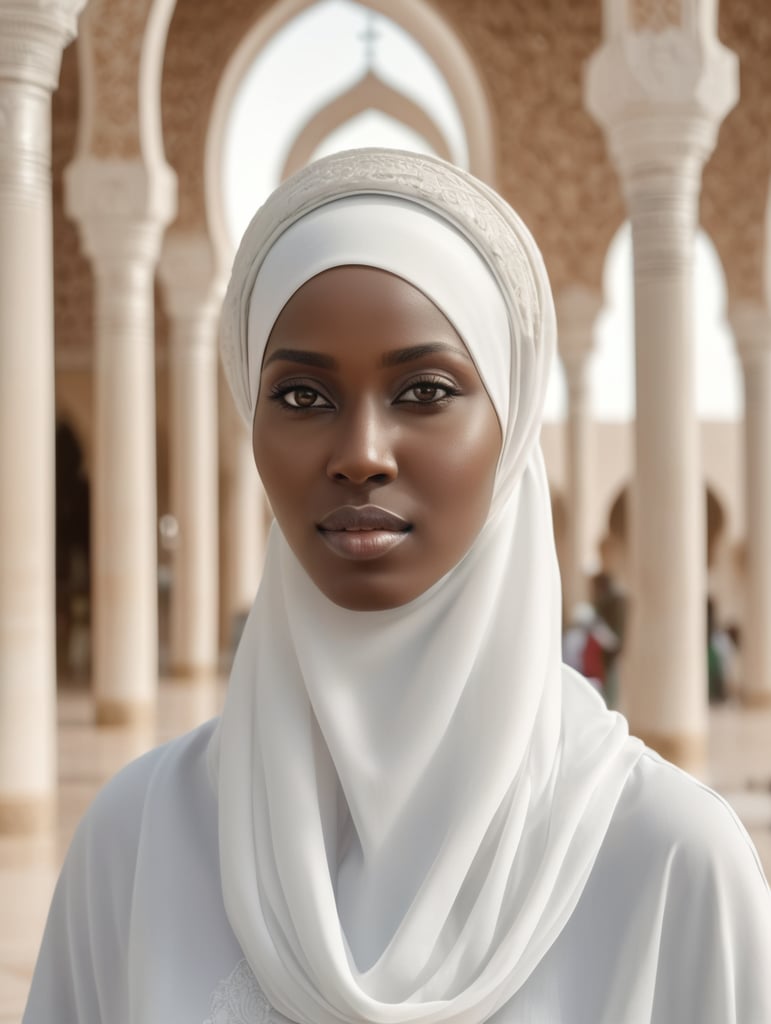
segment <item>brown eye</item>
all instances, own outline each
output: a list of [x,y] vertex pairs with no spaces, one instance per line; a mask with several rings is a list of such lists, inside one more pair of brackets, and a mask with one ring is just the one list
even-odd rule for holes
[[293,392],[290,392],[287,397],[293,396],[290,399],[290,404],[294,404],[300,407],[309,407],[313,405],[318,397],[316,392],[310,389],[297,389]]
[[398,398],[398,403],[430,405],[442,405],[459,394],[458,388],[449,382],[428,380],[417,380],[402,392]]
[[440,390],[437,385],[429,384],[420,384],[411,389],[418,402],[432,402],[437,396],[437,392]]
[[307,387],[300,387],[296,386],[283,391],[281,396],[286,404],[290,407],[300,409],[321,408],[328,407],[328,402],[314,389]]

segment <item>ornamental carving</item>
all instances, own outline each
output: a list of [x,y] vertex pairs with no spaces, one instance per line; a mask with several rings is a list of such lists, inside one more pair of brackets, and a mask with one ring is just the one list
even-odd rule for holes
[[679,27],[682,23],[682,0],[628,0],[628,16],[630,28],[636,32],[647,30],[654,33],[659,33],[671,27]]
[[90,47],[93,66],[92,96],[93,110],[92,134],[86,145],[87,151],[97,157],[129,158],[141,155],[139,117],[139,82],[143,36],[148,16],[154,0],[90,0],[88,11],[88,32],[83,35],[83,44]]
[[630,69],[647,96],[653,101],[660,100],[670,102],[691,100],[702,71],[704,60],[703,46],[696,34],[674,27],[669,27],[659,31],[645,31],[633,34],[627,38],[625,47]]
[[464,0],[444,0],[440,8],[468,48],[486,83],[499,129],[498,186],[532,230],[542,250],[555,291],[576,283],[600,291],[606,250],[625,215],[616,175],[608,160],[603,135],[583,108],[582,91],[583,64],[601,43],[601,4],[591,0],[567,4],[559,0],[530,3],[525,0],[468,3]]

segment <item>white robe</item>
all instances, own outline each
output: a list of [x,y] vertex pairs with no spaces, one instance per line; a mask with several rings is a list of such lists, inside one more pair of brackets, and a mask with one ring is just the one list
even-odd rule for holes
[[[492,1019],[498,1024],[765,1024],[771,1021],[771,897],[753,846],[731,809],[717,794],[648,751],[630,774],[583,894],[569,921],[525,984]],[[77,830],[56,890],[23,1024],[260,1024],[283,1019],[269,1007],[245,961],[224,911],[219,867],[217,801],[207,769],[206,754],[214,723],[210,723],[136,760],[116,776],[98,796]]]

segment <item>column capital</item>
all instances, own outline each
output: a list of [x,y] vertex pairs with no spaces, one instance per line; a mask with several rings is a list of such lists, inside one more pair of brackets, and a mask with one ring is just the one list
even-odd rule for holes
[[139,159],[98,158],[86,156],[76,158],[65,170],[65,204],[68,215],[79,225],[84,249],[88,256],[97,262],[128,258],[157,260],[164,231],[176,214],[176,174],[167,164],[161,164],[152,168]]
[[744,365],[751,365],[756,359],[771,356],[771,311],[760,302],[743,301],[735,304],[729,311],[728,319],[735,335],[737,351]]
[[[2,77],[29,83],[52,91],[58,84],[62,50],[77,35],[77,16],[87,0],[0,0],[0,66]],[[4,112],[0,108],[0,122]]]
[[[680,22],[656,31],[634,28],[625,18],[605,27],[606,39],[585,66],[584,96],[586,107],[606,133],[613,158],[624,181],[638,173],[653,168],[658,174],[669,165],[680,174],[692,162],[697,175],[714,147],[720,123],[736,103],[739,95],[739,72],[737,55],[719,43],[711,17],[688,18],[684,12]],[[701,10],[708,6],[701,0]]]
[[209,315],[218,315],[226,285],[226,279],[217,264],[213,247],[207,234],[201,231],[176,231],[172,230],[165,235],[158,269],[167,313],[173,318],[181,320],[192,318],[198,320]]
[[594,338],[594,325],[603,304],[602,295],[596,290],[580,285],[571,285],[555,293],[555,304],[558,327],[558,346],[560,355],[569,376],[574,367],[577,371],[582,369],[595,347]]

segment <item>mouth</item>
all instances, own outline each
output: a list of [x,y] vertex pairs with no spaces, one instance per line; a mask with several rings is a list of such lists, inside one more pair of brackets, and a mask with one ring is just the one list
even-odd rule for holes
[[404,541],[411,530],[411,523],[394,513],[375,505],[354,506],[346,505],[338,508],[327,514],[316,527],[325,544],[335,553],[349,560],[371,560],[386,554]]

